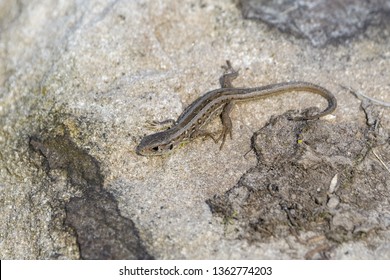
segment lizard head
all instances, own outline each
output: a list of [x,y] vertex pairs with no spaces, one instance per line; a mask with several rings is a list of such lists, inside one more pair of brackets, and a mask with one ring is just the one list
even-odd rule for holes
[[166,154],[170,152],[174,149],[176,145],[174,140],[168,141],[165,136],[166,136],[166,130],[164,133],[160,132],[153,134],[145,136],[137,147],[135,152],[139,155],[148,156],[160,156],[164,154]]

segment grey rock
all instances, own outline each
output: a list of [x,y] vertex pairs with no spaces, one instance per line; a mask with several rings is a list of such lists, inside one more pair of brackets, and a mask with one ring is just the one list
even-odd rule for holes
[[341,43],[362,33],[370,26],[375,26],[378,28],[389,28],[390,3],[385,0],[365,1],[345,0],[317,0],[313,1],[299,0],[240,0],[241,7],[244,18],[251,19],[258,19],[285,32],[308,39],[314,46],[323,46],[330,43]]
[[[390,174],[384,166],[389,163],[389,137],[390,117],[385,108],[377,105],[360,107],[360,100],[355,98],[348,88],[379,100],[389,101],[390,40],[386,28],[343,44],[314,49],[304,40],[282,35],[278,30],[243,19],[234,1],[118,1],[17,1],[7,0],[0,3],[0,259],[154,258],[159,259],[279,259],[325,258],[344,259],[369,258],[388,258],[390,211],[386,200]],[[232,113],[233,139],[227,139],[223,150],[210,139],[197,139],[165,157],[153,158],[140,157],[133,152],[143,136],[154,131],[146,124],[151,121],[177,118],[185,107],[207,91],[217,88],[222,66],[228,58],[241,73],[234,84],[239,87],[251,87],[286,81],[301,80],[316,83],[332,91],[340,104],[331,117],[306,124],[290,122],[280,117],[288,110],[325,106],[320,98],[306,93],[289,93],[256,101],[234,105]],[[324,230],[338,213],[361,214],[351,225],[343,227],[342,223],[328,231]],[[327,207],[329,184],[336,173],[340,175],[334,193],[342,201],[334,210]],[[220,121],[216,119],[206,129],[216,133],[220,130]],[[296,143],[298,134],[304,135],[303,143]],[[251,138],[257,130],[257,141],[251,145]],[[206,203],[216,197],[212,208]],[[268,126],[272,119],[276,127]]]

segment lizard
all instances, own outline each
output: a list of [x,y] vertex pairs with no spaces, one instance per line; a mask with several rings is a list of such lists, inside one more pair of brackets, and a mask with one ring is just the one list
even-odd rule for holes
[[[176,121],[171,119],[160,122],[153,122],[152,125],[169,125],[168,129],[145,136],[136,148],[136,154],[146,156],[155,156],[167,154],[182,144],[192,140],[198,137],[210,137],[217,143],[222,139],[220,149],[222,149],[228,134],[232,140],[232,122],[229,115],[235,102],[247,101],[252,100],[259,99],[287,92],[298,91],[303,91],[313,93],[321,96],[327,100],[328,106],[321,112],[315,115],[298,117],[291,119],[297,121],[317,119],[333,112],[337,106],[337,101],[334,95],[326,89],[318,85],[308,82],[296,81],[298,82],[285,82],[250,88],[237,88],[232,85],[232,81],[238,77],[238,71],[234,70],[230,62],[226,61],[227,66],[224,66],[225,72],[219,79],[221,88],[209,91],[197,99],[185,109]],[[222,124],[222,130],[220,134],[217,138],[211,133],[202,128],[212,120],[216,115],[220,115]]]

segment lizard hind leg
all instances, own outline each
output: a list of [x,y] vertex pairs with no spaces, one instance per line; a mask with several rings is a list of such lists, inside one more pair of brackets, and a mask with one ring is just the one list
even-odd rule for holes
[[221,118],[222,124],[223,127],[220,135],[217,139],[216,142],[220,142],[219,141],[221,138],[222,140],[220,147],[220,151],[225,143],[226,137],[229,133],[231,140],[232,138],[232,123],[231,119],[229,115],[233,107],[233,102],[229,102],[229,103],[225,105],[221,114]]
[[227,64],[221,67],[225,70],[225,73],[220,77],[219,81],[222,88],[233,88],[232,81],[237,78],[239,74],[239,70],[234,70],[229,60],[227,60],[226,63]]

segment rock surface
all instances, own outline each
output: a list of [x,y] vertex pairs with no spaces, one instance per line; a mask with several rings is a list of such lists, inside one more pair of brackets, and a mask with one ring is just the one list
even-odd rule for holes
[[364,1],[346,0],[258,0],[240,0],[243,16],[249,19],[257,19],[277,28],[283,32],[290,33],[308,39],[313,46],[323,46],[330,43],[336,44],[342,43],[351,38],[364,34],[367,29],[371,26],[376,26],[378,30],[390,28],[390,5],[389,1],[383,0]]
[[[227,1],[60,1],[47,1],[0,1],[0,240],[0,259],[117,259],[250,259],[263,258],[282,259],[327,258],[338,259],[389,258],[390,222],[389,192],[390,188],[390,115],[387,106],[358,99],[351,92],[390,103],[389,71],[390,67],[389,30],[368,26],[363,36],[321,48],[314,48],[306,41],[270,28],[261,22],[245,21],[235,3]],[[233,122],[233,140],[228,139],[222,151],[212,140],[198,139],[167,156],[150,158],[138,156],[133,151],[143,136],[153,132],[147,125],[147,121],[177,118],[185,107],[202,94],[218,87],[223,65],[228,58],[241,73],[234,85],[249,87],[285,81],[304,80],[324,86],[336,95],[339,105],[332,117],[305,123],[287,121],[284,114],[288,110],[304,110],[311,107],[324,108],[325,104],[317,95],[291,93],[267,99],[235,105],[231,115]],[[217,132],[220,123],[215,119],[209,129]]]

